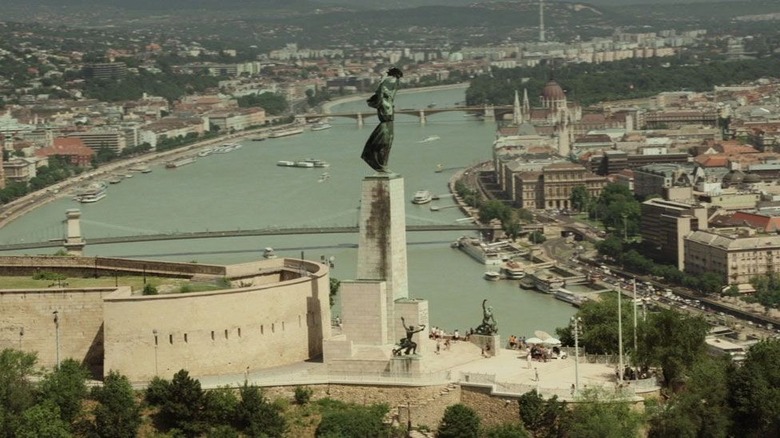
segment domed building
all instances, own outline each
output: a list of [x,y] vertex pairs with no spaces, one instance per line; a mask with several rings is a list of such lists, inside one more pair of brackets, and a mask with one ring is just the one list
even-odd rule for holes
[[515,122],[518,126],[524,124],[532,124],[538,134],[557,137],[559,155],[568,156],[573,142],[573,124],[582,120],[582,110],[579,104],[568,101],[566,93],[559,83],[551,78],[543,88],[539,98],[540,106],[531,108],[527,88],[524,92],[523,102],[520,108],[518,98],[515,102]]
[[540,96],[540,101],[543,108],[550,108],[557,109],[566,107],[566,95],[562,87],[555,81],[551,79],[544,87]]
[[722,185],[725,187],[729,187],[741,185],[745,178],[745,174],[739,170],[733,170],[723,176],[722,181]]
[[754,173],[747,173],[744,178],[743,181],[744,184],[756,184],[761,182],[762,180],[760,176],[758,174]]

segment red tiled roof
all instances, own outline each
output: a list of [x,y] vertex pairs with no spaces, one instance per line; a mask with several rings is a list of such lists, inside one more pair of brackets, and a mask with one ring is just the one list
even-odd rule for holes
[[90,156],[94,155],[94,151],[85,145],[81,139],[76,137],[59,137],[54,139],[52,146],[40,149],[36,153],[36,155],[41,156],[68,155],[73,155]]

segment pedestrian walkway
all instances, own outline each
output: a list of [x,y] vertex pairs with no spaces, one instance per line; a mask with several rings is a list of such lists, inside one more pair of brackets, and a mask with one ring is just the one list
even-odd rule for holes
[[[579,372],[579,389],[600,388],[612,391],[616,388],[614,365],[602,363],[586,363],[582,361],[576,369],[574,358],[570,356],[564,359],[552,359],[546,362],[529,361],[525,350],[500,349],[495,356],[485,357],[478,346],[466,341],[453,342],[449,350],[442,349],[439,354],[435,354],[435,342],[428,340],[423,340],[428,344],[425,352],[420,355],[421,365],[421,375],[414,377],[401,375],[355,374],[328,374],[326,364],[319,362],[306,362],[260,370],[249,369],[243,374],[198,377],[204,388],[214,388],[222,386],[241,386],[245,381],[260,386],[277,386],[330,384],[398,385],[421,386],[457,383],[464,385],[491,385],[495,394],[518,395],[535,389],[546,398],[555,395],[564,400],[573,400],[572,385],[576,384],[576,373]],[[655,386],[642,385],[636,390],[629,381],[625,386],[630,390],[621,393],[626,396],[633,396],[635,392],[654,390]],[[172,376],[160,376],[168,379]]]

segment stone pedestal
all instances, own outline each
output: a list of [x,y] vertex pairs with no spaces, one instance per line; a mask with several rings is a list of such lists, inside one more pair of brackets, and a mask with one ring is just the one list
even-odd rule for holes
[[472,334],[469,339],[473,343],[478,346],[483,350],[483,354],[489,357],[495,356],[499,353],[501,344],[500,337],[499,335],[484,335]]
[[360,232],[358,252],[357,281],[385,281],[387,290],[386,301],[389,341],[395,342],[400,335],[395,332],[394,301],[408,297],[404,180],[398,175],[381,174],[364,178],[362,185],[360,220],[359,226]]
[[420,357],[416,355],[410,355],[408,356],[393,356],[390,361],[389,371],[391,375],[414,375],[420,373]]
[[[404,376],[417,375],[421,372],[424,353],[431,350],[428,344],[429,322],[428,304],[427,300],[409,299],[407,271],[405,207],[403,180],[399,175],[380,174],[364,178],[362,185],[357,275],[354,281],[343,281],[341,285],[342,321],[342,335],[324,341],[324,360],[331,374],[391,374]],[[392,351],[406,335],[401,316],[408,328],[414,326],[414,330],[426,327],[412,336],[412,341],[417,343],[417,354],[393,356]]]
[[413,325],[417,329],[424,325],[425,327],[421,332],[414,334],[412,340],[417,343],[417,353],[421,355],[431,351],[428,339],[428,334],[430,330],[428,304],[428,300],[414,299],[400,299],[395,302],[395,331],[398,339],[393,341],[397,343],[401,338],[405,337],[406,332],[401,321],[401,316],[408,327]]
[[382,281],[356,281],[342,281],[340,290],[342,307],[342,332],[352,343],[370,345],[382,345],[391,343],[388,331],[387,313],[392,313],[392,306],[389,312],[387,308],[387,298],[386,283]]

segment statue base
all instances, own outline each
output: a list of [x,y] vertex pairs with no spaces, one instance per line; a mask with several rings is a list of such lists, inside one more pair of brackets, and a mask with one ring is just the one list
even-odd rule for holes
[[421,360],[420,356],[416,354],[411,355],[395,356],[391,358],[389,366],[389,372],[393,375],[405,375],[403,376],[419,375],[420,373]]
[[486,335],[472,334],[469,338],[472,343],[476,345],[482,349],[482,354],[487,357],[492,357],[497,355],[500,349],[501,343],[499,335]]

